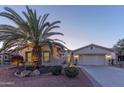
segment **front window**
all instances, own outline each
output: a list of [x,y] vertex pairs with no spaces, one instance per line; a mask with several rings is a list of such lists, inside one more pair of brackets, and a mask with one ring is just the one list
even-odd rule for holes
[[31,62],[32,58],[32,53],[30,52],[26,52],[26,61]]
[[43,61],[46,62],[50,62],[50,52],[48,51],[44,51],[43,54]]

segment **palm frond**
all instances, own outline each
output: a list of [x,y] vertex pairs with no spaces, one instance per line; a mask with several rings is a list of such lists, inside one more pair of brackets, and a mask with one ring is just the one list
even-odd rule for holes
[[[61,40],[57,39],[52,39],[49,37],[56,35],[61,35],[63,36],[65,34],[58,32],[53,31],[54,29],[59,28],[61,27],[57,25],[60,23],[61,23],[61,21],[57,21],[51,22],[47,21],[48,16],[49,18],[49,13],[44,14],[42,15],[38,15],[36,10],[34,10],[26,6],[26,10],[28,10],[21,13],[24,15],[24,18],[22,17],[16,12],[12,9],[7,7],[5,7],[5,11],[4,12],[0,12],[0,16],[2,16],[9,19],[14,22],[17,26],[17,27],[11,25],[3,24],[0,25],[0,41],[4,41],[3,46],[1,50],[5,50],[6,51],[14,47],[21,47],[27,45],[28,45],[29,41],[32,45],[33,43],[34,51],[36,46],[36,51],[40,45],[42,47],[46,45],[48,46],[51,51],[52,55],[53,53],[53,47],[54,45],[59,46],[63,48],[67,48],[63,45],[66,43]],[[39,51],[36,52],[40,52],[40,49]]]

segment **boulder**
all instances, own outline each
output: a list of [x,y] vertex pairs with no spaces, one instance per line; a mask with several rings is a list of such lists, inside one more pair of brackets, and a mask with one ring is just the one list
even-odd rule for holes
[[23,77],[29,76],[32,71],[29,70],[25,70],[21,72],[20,76]]
[[20,73],[19,75],[17,71],[13,74],[17,77],[22,77]]
[[40,75],[40,71],[37,69],[33,71],[32,71],[30,75],[31,76],[35,76]]

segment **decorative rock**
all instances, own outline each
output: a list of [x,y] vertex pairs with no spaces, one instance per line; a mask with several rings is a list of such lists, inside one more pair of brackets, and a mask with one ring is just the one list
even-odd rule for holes
[[40,75],[40,71],[37,69],[33,71],[32,71],[30,75],[31,76],[35,76]]
[[17,71],[13,74],[17,77],[22,77],[20,73],[19,75]]
[[21,72],[20,76],[23,77],[29,76],[32,71],[29,70],[25,70]]

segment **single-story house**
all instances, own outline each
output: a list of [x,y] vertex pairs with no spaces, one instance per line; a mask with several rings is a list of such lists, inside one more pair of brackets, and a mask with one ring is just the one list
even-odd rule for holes
[[[64,55],[64,50],[62,49],[58,46],[54,46],[53,51],[53,57],[52,55],[49,47],[48,46],[44,46],[43,48],[42,46],[42,59],[41,57],[42,61],[42,64],[45,65],[58,65],[63,63],[64,61],[64,57],[63,59]],[[30,46],[26,47],[24,47],[19,49],[19,54],[23,56],[24,60],[27,64],[32,64],[33,63],[32,60],[32,47]]]
[[[109,60],[112,59],[118,59],[118,57],[113,50],[113,49],[108,48],[101,46],[93,44],[92,44],[85,46],[72,51],[73,50],[67,50],[65,53],[65,50],[57,46],[54,46],[53,53],[53,57],[48,46],[46,46],[42,47],[42,64],[45,65],[59,65],[72,62],[73,63],[75,63],[76,60],[77,65],[100,65],[98,66],[103,65],[107,65],[109,64]],[[27,64],[31,64],[33,63],[32,60],[32,47],[30,46],[27,47],[25,47],[17,49],[18,53],[16,52],[12,53],[14,54],[8,53],[4,53],[0,54],[0,62],[1,60],[2,64],[4,64],[8,62],[10,62],[11,57],[14,55],[18,54],[23,56],[24,60]]]
[[109,61],[108,63],[109,59],[115,59],[116,56],[115,55],[114,51],[112,49],[97,45],[93,44],[91,44],[86,46],[85,46],[77,49],[73,51],[74,58],[78,59],[78,60],[77,64],[80,65],[108,65],[109,63]]

